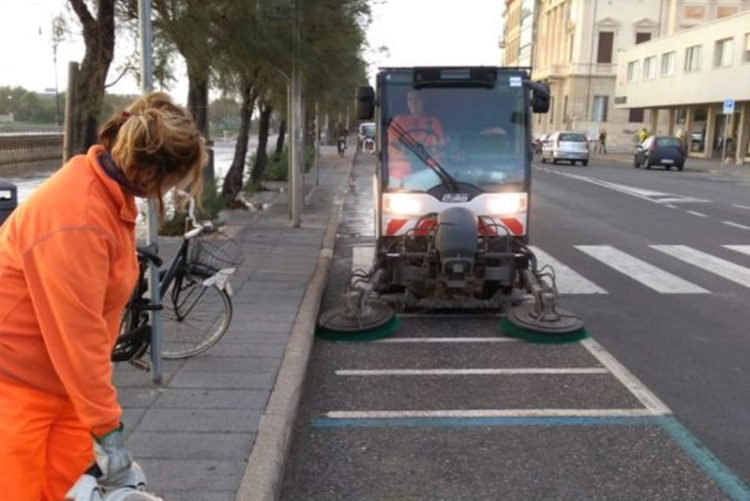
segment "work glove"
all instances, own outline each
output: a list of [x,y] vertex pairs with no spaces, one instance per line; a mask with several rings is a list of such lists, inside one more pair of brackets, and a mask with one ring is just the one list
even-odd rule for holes
[[112,486],[116,487],[126,485],[129,478],[132,462],[132,456],[125,448],[122,423],[120,426],[101,437],[94,437],[94,445],[93,445],[95,460],[102,474],[98,479],[100,484],[107,486]]

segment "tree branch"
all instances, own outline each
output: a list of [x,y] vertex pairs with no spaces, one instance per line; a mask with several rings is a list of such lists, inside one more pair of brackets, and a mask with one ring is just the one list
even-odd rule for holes
[[84,0],[69,0],[70,4],[80,20],[85,30],[93,24],[95,23],[95,20],[88,8]]

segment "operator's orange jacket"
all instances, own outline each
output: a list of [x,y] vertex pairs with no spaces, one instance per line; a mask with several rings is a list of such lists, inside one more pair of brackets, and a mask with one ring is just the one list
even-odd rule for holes
[[399,139],[400,134],[393,125],[388,128],[388,141],[389,169],[390,177],[400,179],[411,173],[412,168],[408,153],[409,149],[404,143],[414,141],[423,146],[429,151],[445,140],[445,135],[440,121],[434,117],[407,115],[398,115],[393,118],[393,123],[401,127],[409,136]]
[[101,146],[94,146],[84,155],[76,156],[42,185],[16,209],[0,229],[0,382],[64,396],[70,399],[81,422],[98,436],[118,426],[121,414],[112,380],[110,353],[116,340],[123,309],[135,285],[138,272],[134,233],[137,214],[134,198],[123,193],[119,184],[104,171],[96,158],[105,151]]

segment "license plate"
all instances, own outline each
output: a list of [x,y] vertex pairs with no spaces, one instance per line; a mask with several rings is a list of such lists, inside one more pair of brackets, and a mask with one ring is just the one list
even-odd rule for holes
[[670,159],[664,159],[663,158],[662,163],[667,164],[673,164],[674,162],[674,160]]

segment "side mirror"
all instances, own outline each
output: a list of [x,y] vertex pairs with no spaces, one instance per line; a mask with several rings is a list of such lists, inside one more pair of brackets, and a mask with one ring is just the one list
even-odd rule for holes
[[544,84],[527,80],[525,84],[532,90],[530,102],[533,113],[548,113],[550,106],[550,94],[548,86]]
[[362,86],[357,88],[356,97],[356,110],[357,118],[361,120],[370,120],[374,117],[375,99],[375,93],[373,88],[368,86]]

